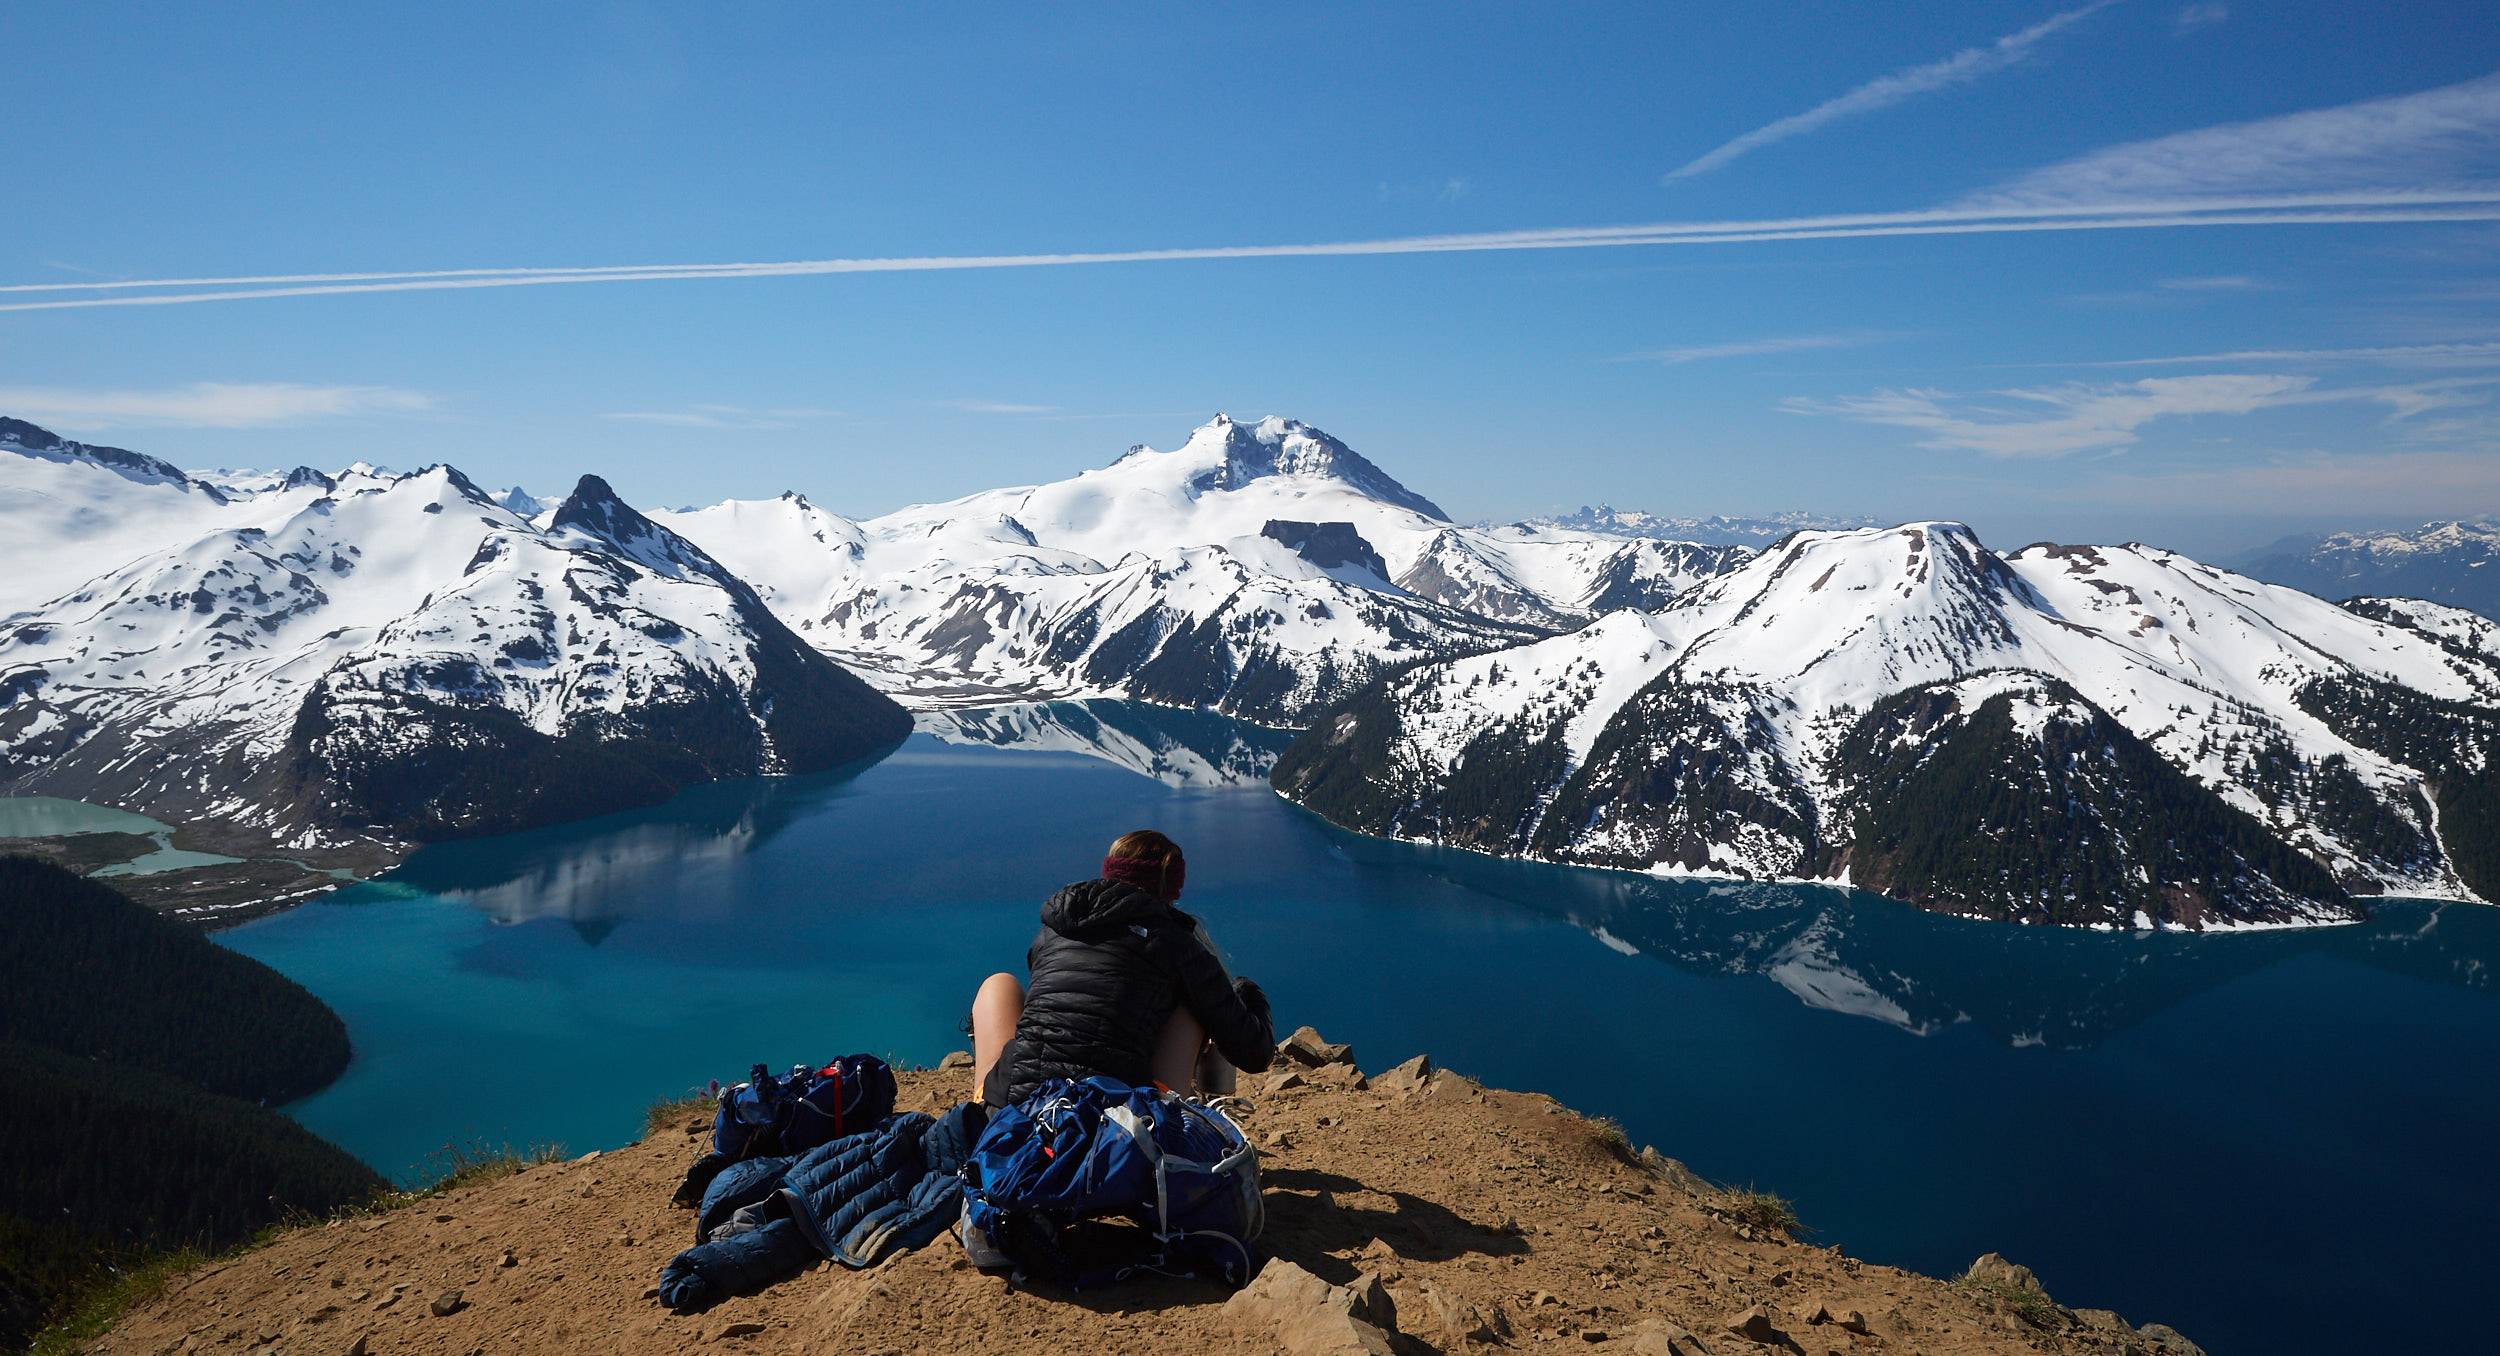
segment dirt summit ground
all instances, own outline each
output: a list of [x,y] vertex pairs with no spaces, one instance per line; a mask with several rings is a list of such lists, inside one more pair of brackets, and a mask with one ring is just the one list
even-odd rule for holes
[[[1212,1282],[1151,1276],[1081,1295],[1015,1286],[1005,1274],[972,1268],[952,1235],[863,1272],[824,1262],[760,1294],[687,1315],[664,1310],[654,1296],[661,1266],[694,1240],[692,1214],[668,1202],[685,1169],[707,1148],[708,1116],[678,1115],[639,1142],[429,1198],[392,1212],[299,1228],[255,1250],[178,1277],[86,1349],[98,1353],[252,1352],[262,1356],[574,1352],[877,1353],[941,1356],[1018,1352],[1169,1350],[1251,1354],[1525,1352],[1727,1356],[2046,1351],[2196,1356],[2196,1346],[2166,1328],[2053,1304],[2023,1269],[1990,1257],[1979,1278],[1952,1284],[1799,1242],[1770,1222],[1763,1202],[1717,1188],[1656,1153],[1630,1153],[1612,1126],[1583,1119],[1540,1095],[1493,1090],[1415,1061],[1367,1079],[1349,1062],[1284,1062],[1243,1084],[1267,1195],[1266,1270],[1238,1300]],[[901,1109],[936,1112],[970,1094],[964,1070],[902,1074]]]

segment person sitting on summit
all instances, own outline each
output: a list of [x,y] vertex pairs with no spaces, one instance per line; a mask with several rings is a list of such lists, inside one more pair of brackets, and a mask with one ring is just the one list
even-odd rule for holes
[[1104,1076],[1132,1086],[1158,1085],[1185,1095],[1230,1093],[1234,1068],[1254,1072],[1267,1068],[1275,1049],[1268,999],[1248,978],[1231,978],[1198,920],[1174,907],[1185,878],[1181,848],[1160,832],[1139,829],[1115,840],[1103,861],[1101,878],[1064,886],[1041,906],[1041,929],[1028,951],[1029,987],[1007,972],[992,974],[979,988],[972,1011],[974,1098],[993,1109],[1019,1103],[1050,1079]]

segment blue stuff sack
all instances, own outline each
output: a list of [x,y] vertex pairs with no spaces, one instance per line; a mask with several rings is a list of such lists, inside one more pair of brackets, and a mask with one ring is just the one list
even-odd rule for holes
[[840,1137],[873,1127],[893,1111],[898,1088],[890,1066],[873,1055],[852,1053],[813,1070],[804,1065],[777,1079],[761,1063],[753,1067],[749,1081],[722,1091],[712,1138],[714,1152],[730,1160],[799,1154]]
[[[1252,1244],[1265,1223],[1255,1151],[1219,1099],[1210,1105],[1096,1076],[1082,1081],[1051,1080],[1021,1104],[993,1113],[963,1169],[964,1204],[958,1233],[978,1266],[1014,1265],[1020,1273],[1081,1289],[1125,1278],[1141,1268],[1168,1273],[1205,1271],[1233,1287],[1245,1284],[1253,1269]],[[1080,1263],[1061,1242],[1070,1224],[1103,1217],[1125,1217],[1142,1226],[1144,1240],[1130,1256]]]

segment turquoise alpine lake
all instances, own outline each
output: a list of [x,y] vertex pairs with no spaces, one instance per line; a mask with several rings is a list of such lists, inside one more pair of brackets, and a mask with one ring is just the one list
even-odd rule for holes
[[1344,834],[1274,796],[1257,777],[1287,737],[1207,715],[1089,702],[937,716],[888,757],[822,775],[702,785],[655,809],[515,836],[426,847],[389,875],[217,936],[304,984],[344,1016],[358,1055],[342,1080],[288,1112],[388,1173],[411,1178],[446,1143],[561,1141],[577,1152],[629,1141],[647,1104],[705,1084],[861,1049],[919,1065],[969,1044],[958,1028],[981,977],[1021,967],[1043,896],[1096,870],[1104,843],[1131,827],[1160,827],[1190,852],[1187,906],[1274,1000],[1280,1029],[1310,1023],[1376,1071],[1417,1052],[1489,1084],[1548,1093],[1713,1177],[1789,1196],[1815,1237],[1861,1257],[1950,1276],[1992,1249],[2034,1268],[2059,1301],[2174,1325],[2218,1354],[2441,1349],[2489,1275],[2500,1190],[2487,1158],[2500,1130],[2499,912],[2484,906],[2384,900],[2361,926],[2214,936],[2079,933],[1940,918],[1860,891],[1655,878],[1513,862]]
[[154,838],[157,850],[95,872],[97,876],[139,875],[238,861],[231,857],[171,847],[172,827],[136,813],[78,801],[52,797],[0,797],[0,838],[56,837],[101,832],[125,832]]

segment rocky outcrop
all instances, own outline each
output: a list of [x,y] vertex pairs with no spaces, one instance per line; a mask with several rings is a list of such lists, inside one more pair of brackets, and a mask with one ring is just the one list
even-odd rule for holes
[[[1628,1153],[1618,1134],[1541,1096],[1492,1090],[1419,1059],[1367,1079],[1346,1054],[1314,1063],[1298,1058],[1250,1092],[1268,1208],[1264,1270],[1234,1295],[1205,1280],[1152,1276],[1072,1297],[973,1269],[950,1238],[860,1273],[827,1264],[760,1294],[687,1315],[661,1310],[652,1281],[693,1225],[667,1202],[686,1165],[704,1151],[708,1117],[684,1115],[620,1150],[547,1165],[373,1216],[302,1228],[171,1282],[88,1349],[100,1353],[263,1349],[364,1353],[595,1350],[618,1353],[908,1351],[922,1355],[1144,1349],[1299,1355],[1568,1350],[1660,1356],[1920,1350],[1940,1356],[2029,1351],[2187,1356],[2195,1349],[2159,1328],[1871,1264],[1755,1224],[1737,1200],[1654,1151]],[[902,1109],[936,1109],[966,1094],[967,1072],[904,1073]],[[1303,1046],[1336,1054],[1313,1032]]]

